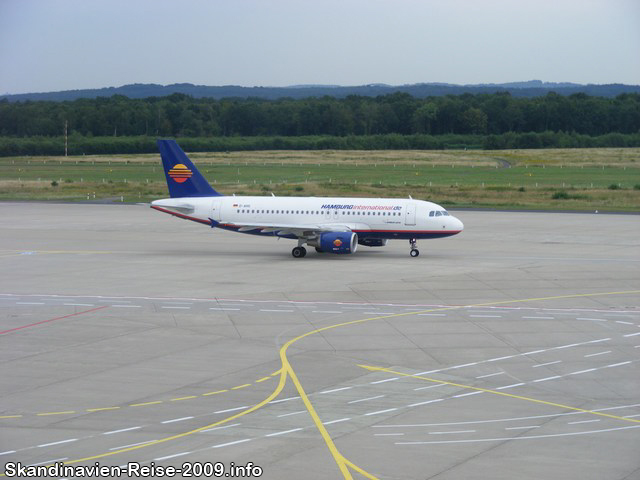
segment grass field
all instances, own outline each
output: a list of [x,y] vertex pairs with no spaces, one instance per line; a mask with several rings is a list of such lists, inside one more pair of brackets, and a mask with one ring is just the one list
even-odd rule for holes
[[[198,167],[217,189],[226,194],[263,194],[273,191],[276,195],[359,196],[403,197],[411,194],[414,198],[429,199],[448,206],[472,206],[514,208],[640,211],[640,149],[552,149],[548,150],[476,151],[281,151],[190,154]],[[145,202],[168,195],[158,154],[114,157],[93,156],[81,157],[10,157],[0,159],[0,199],[7,200],[131,201]]]

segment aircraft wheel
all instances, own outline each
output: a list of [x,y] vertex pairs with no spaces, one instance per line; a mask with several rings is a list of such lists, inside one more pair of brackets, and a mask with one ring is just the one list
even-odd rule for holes
[[294,247],[292,251],[292,256],[295,258],[301,258],[305,256],[306,254],[306,249],[303,247]]
[[319,247],[315,247],[315,251],[318,253],[324,253],[323,250]]
[[417,249],[411,249],[410,254],[413,257],[417,257],[419,254],[419,250]]

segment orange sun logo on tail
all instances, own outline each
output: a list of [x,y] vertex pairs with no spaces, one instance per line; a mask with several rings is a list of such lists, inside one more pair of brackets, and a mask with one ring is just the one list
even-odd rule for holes
[[172,168],[170,169],[168,173],[170,177],[178,183],[183,183],[192,176],[192,171],[183,164],[177,164]]

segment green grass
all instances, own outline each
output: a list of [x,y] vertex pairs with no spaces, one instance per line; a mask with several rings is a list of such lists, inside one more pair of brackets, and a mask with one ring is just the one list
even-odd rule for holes
[[[217,189],[224,193],[264,194],[273,191],[279,195],[412,196],[458,206],[494,206],[518,208],[562,208],[640,211],[640,205],[640,166],[627,149],[593,149],[578,153],[566,150],[546,151],[471,152],[467,151],[425,152],[398,151],[394,152],[239,152],[235,154],[197,154],[191,155],[198,167]],[[48,157],[30,158],[20,157],[0,159],[0,199],[44,199],[83,200],[96,198],[119,199],[123,195],[125,201],[147,201],[167,195],[164,174],[157,155],[108,157]]]

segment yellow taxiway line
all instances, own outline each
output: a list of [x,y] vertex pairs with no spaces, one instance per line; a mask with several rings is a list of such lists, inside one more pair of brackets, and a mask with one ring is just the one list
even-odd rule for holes
[[[252,407],[217,422],[192,430],[139,445],[117,450],[79,459],[64,461],[65,465],[98,459],[163,443],[188,436],[225,423],[253,412],[261,408],[277,397],[284,388],[287,378],[290,377],[315,424],[345,479],[352,480],[351,469],[372,480],[377,478],[350,461],[338,450],[315,410],[287,357],[286,352],[291,345],[309,336],[332,329],[384,319],[395,318],[439,311],[457,310],[465,308],[470,308],[563,299],[632,294],[639,294],[640,290],[631,290],[629,291],[573,294],[523,299],[507,300],[456,306],[433,308],[420,311],[383,315],[345,322],[324,327],[309,331],[290,340],[283,345],[280,350],[280,355],[282,366],[279,371],[280,379],[277,387],[267,398]],[[558,404],[554,405],[564,408],[574,408]],[[495,392],[504,395],[504,392]]]
[[640,423],[640,420],[613,415],[596,411],[579,408],[552,402],[532,398],[513,394],[505,393],[505,392],[467,385],[426,377],[419,375],[405,373],[392,370],[387,368],[374,366],[362,365],[357,365],[362,368],[373,371],[382,371],[396,375],[418,379],[440,384],[458,387],[471,390],[488,393],[541,404],[557,407],[564,409],[601,416],[634,423]]

